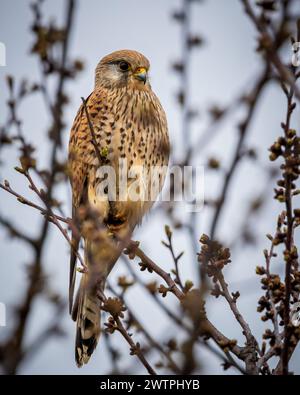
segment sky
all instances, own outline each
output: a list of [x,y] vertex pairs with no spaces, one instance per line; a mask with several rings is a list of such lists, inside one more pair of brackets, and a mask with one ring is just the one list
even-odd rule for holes
[[[175,97],[179,86],[178,76],[170,69],[173,62],[181,58],[180,26],[171,19],[172,12],[180,8],[182,2],[178,0],[109,0],[79,0],[70,48],[72,56],[83,60],[85,68],[78,78],[66,86],[72,101],[66,111],[67,125],[71,126],[82,96],[88,96],[93,88],[95,66],[101,58],[114,50],[127,48],[143,52],[151,61],[151,84],[166,111],[174,156],[179,155],[183,141],[180,135],[181,120],[180,111]],[[208,121],[204,112],[213,104],[226,105],[242,91],[247,90],[253,85],[255,76],[260,67],[259,55],[255,53],[256,35],[238,0],[206,0],[192,6],[192,31],[204,37],[204,47],[193,54],[189,74],[191,106],[199,111],[199,117],[193,124],[191,133],[196,140]],[[5,121],[7,93],[4,75],[11,74],[20,80],[23,76],[38,80],[39,74],[36,59],[28,54],[33,41],[29,27],[32,20],[29,0],[0,0],[0,41],[6,45],[6,67],[0,67],[0,122]],[[256,302],[259,292],[259,279],[254,275],[255,266],[263,263],[262,249],[268,246],[264,234],[273,232],[279,206],[271,200],[273,187],[269,187],[270,203],[264,208],[263,217],[257,221],[256,232],[259,242],[254,251],[250,248],[234,251],[232,263],[226,273],[227,280],[243,291],[239,305],[253,328],[255,334],[259,334],[263,326],[256,311]],[[65,310],[61,317],[67,336],[60,339],[50,339],[39,353],[21,366],[20,374],[101,374],[109,370],[110,365],[103,339],[88,365],[78,371],[73,360],[74,327]],[[24,245],[17,241],[12,241],[0,230],[1,265],[0,270],[0,301],[7,305],[7,328],[0,327],[0,339],[6,336],[13,321],[13,307],[24,293],[24,262],[30,260],[30,255]],[[252,197],[265,187],[266,177],[259,167],[246,163],[241,165],[230,191],[231,205],[222,217],[218,235],[225,242],[232,243],[244,219],[246,205]],[[277,87],[271,85],[262,95],[261,104],[252,123],[247,145],[256,148],[261,162],[267,167],[268,148],[280,132],[279,126],[284,116],[284,98]],[[52,228],[48,242],[45,263],[52,286],[67,297],[68,268],[68,247],[61,236]],[[20,113],[24,118],[24,131],[37,146],[40,165],[47,163],[49,153],[44,142],[48,119],[44,109],[37,97],[33,97],[20,108]],[[166,219],[154,211],[137,231],[135,237],[140,240],[145,251],[165,268],[169,268],[170,258],[160,242],[164,237],[164,226]],[[136,313],[156,337],[168,331],[176,336],[176,330],[144,295],[141,289],[129,291],[129,301],[133,303]],[[195,164],[204,165],[209,156],[216,155],[224,165],[228,165],[236,138],[236,125],[243,114],[239,112],[222,125],[221,131],[208,146],[205,155],[197,157]],[[0,190],[0,211],[11,215],[19,226],[33,234],[41,220],[40,215],[20,205],[4,192]],[[225,304],[220,299],[208,300],[209,317],[232,338],[242,339],[238,328]],[[17,163],[18,151],[5,150],[3,154],[4,165],[0,170],[0,179],[9,179],[14,188],[31,197],[22,177],[12,170]],[[26,341],[28,345],[52,318],[53,310],[42,300],[38,300],[30,321]],[[47,20],[62,21],[65,4],[63,0],[47,0],[44,6],[44,14]],[[186,250],[182,272],[184,278],[194,278],[197,270],[190,252]],[[212,196],[220,189],[220,181],[216,175],[205,175],[205,196]],[[215,358],[201,350],[206,363],[203,367],[205,373],[222,373],[222,369]],[[207,229],[211,215],[204,209],[198,217],[197,223],[199,235]],[[116,334],[113,340],[117,347],[124,351],[124,364],[130,366],[127,345]],[[187,238],[182,234],[175,234],[174,238],[179,251],[187,248]],[[63,188],[58,191],[62,200],[70,201],[70,188]],[[299,351],[292,360],[291,368],[299,374]],[[112,282],[125,270],[120,263],[112,273]],[[299,110],[294,124],[299,128]],[[64,140],[65,153],[67,149],[68,132]],[[168,304],[174,308],[174,301],[169,296]],[[289,58],[289,48],[283,53]],[[137,372],[142,373],[144,368],[138,367]],[[145,281],[151,279],[143,275]]]

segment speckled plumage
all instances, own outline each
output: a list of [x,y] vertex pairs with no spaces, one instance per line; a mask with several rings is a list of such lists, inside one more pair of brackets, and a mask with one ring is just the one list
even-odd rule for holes
[[[149,61],[141,54],[135,51],[124,50],[112,53],[101,60],[96,69],[95,88],[87,100],[87,109],[95,133],[98,150],[103,156],[103,165],[113,166],[118,176],[120,159],[126,159],[129,170],[133,166],[143,166],[148,170],[153,166],[168,165],[169,145],[167,123],[164,111],[158,99],[151,89],[146,73],[149,68]],[[100,181],[98,175],[99,159],[92,143],[92,136],[83,104],[78,112],[71,130],[69,146],[69,165],[73,205],[73,216],[77,217],[76,213],[81,204],[94,209],[107,232],[106,237],[92,239],[82,231],[85,244],[85,261],[90,270],[88,274],[83,274],[72,316],[77,320],[76,359],[78,367],[87,362],[97,343],[100,331],[100,305],[93,284],[98,284],[103,291],[106,278],[121,252],[121,247],[117,246],[108,235],[128,238],[145,213],[149,210],[157,196],[149,201],[110,201],[108,197],[99,196],[97,187]],[[75,264],[76,258],[73,251],[71,258],[70,285],[70,309],[72,305],[75,276]],[[74,238],[74,246],[78,247],[78,239]],[[128,71],[120,69],[126,67],[125,62],[129,67]],[[85,223],[79,223],[80,229],[84,228]],[[160,183],[160,190],[164,179]]]

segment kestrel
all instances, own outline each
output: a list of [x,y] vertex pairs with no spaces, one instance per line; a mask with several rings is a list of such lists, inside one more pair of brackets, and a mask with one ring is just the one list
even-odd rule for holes
[[[120,183],[116,181],[116,194],[114,199],[106,188],[101,188],[101,168],[108,166],[114,170],[117,179],[124,163],[128,166],[128,172],[136,166],[142,167],[148,175],[152,167],[167,166],[169,155],[169,142],[166,116],[161,104],[151,88],[148,75],[150,65],[148,59],[140,53],[130,50],[121,50],[112,53],[102,59],[96,67],[94,90],[79,110],[72,126],[69,144],[69,170],[72,189],[72,200],[73,220],[78,226],[80,235],[73,231],[70,267],[70,312],[77,323],[75,358],[79,367],[88,361],[97,344],[100,333],[100,310],[101,304],[99,294],[103,292],[106,278],[129,240],[133,231],[153,204],[163,185],[164,175],[159,175],[159,187],[151,198],[128,199],[120,199]],[[87,272],[82,274],[80,285],[73,307],[73,298],[75,279],[77,250],[81,236],[84,241],[84,258]],[[146,178],[146,189],[151,187],[151,181]],[[126,186],[128,191],[133,182],[132,178]]]

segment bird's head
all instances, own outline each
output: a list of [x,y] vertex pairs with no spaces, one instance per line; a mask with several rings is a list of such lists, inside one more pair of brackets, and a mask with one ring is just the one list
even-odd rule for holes
[[113,88],[130,87],[142,90],[146,90],[150,88],[148,73],[150,66],[150,64],[147,58],[139,52],[131,50],[119,50],[104,57],[97,65],[95,75],[95,86],[98,87]]

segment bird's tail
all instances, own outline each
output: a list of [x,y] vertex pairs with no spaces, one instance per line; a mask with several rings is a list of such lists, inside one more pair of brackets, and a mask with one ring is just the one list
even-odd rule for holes
[[97,345],[101,331],[100,324],[101,295],[104,290],[106,279],[108,275],[118,258],[122,250],[123,246],[117,244],[107,240],[99,244],[99,241],[95,241],[85,240],[85,263],[88,268],[88,273],[83,274],[81,280],[79,289],[77,293],[72,313],[72,317],[76,324],[75,357],[78,367],[80,367],[88,362]]
[[90,357],[97,346],[100,334],[100,301],[97,295],[96,289],[90,288],[88,285],[89,281],[88,274],[84,274],[81,280],[80,287],[78,291],[72,316],[76,321],[75,357],[78,368],[80,367],[88,362]]

